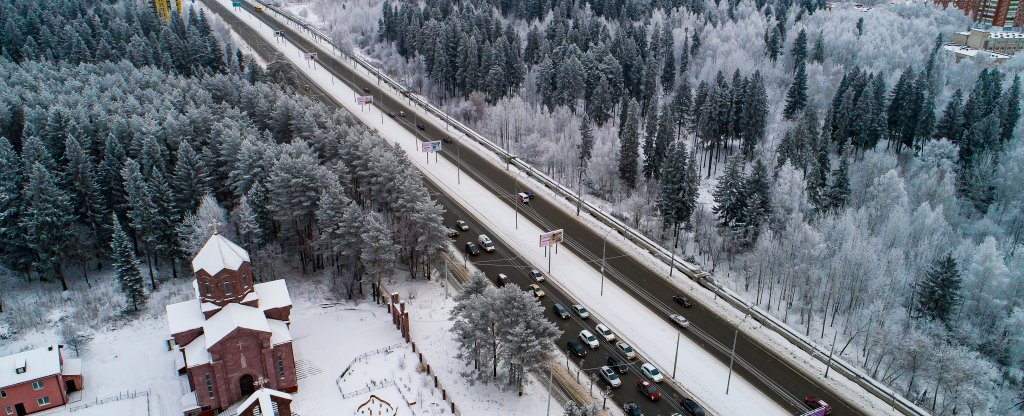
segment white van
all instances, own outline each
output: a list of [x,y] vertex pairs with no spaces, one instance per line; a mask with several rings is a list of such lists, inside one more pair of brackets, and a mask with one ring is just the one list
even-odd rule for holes
[[495,252],[495,247],[493,243],[489,237],[484,234],[482,234],[477,237],[480,245],[485,251],[490,252]]

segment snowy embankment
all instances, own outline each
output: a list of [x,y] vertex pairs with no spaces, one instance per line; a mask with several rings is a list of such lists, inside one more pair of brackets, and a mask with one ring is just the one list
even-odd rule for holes
[[[519,253],[526,260],[545,269],[548,262],[542,250],[535,247],[537,236],[545,231],[524,219],[516,230],[514,224],[515,211],[478,183],[464,176],[459,180],[457,167],[445,158],[427,160],[426,155],[419,152],[419,140],[395,121],[385,116],[376,107],[360,108],[352,98],[357,94],[324,69],[306,62],[300,50],[290,42],[273,42],[273,30],[245,11],[236,11],[266,40],[281,50],[296,67],[334,97],[366,124],[378,130],[385,139],[400,146],[426,178],[447,191],[454,199],[497,233],[498,244]],[[606,323],[636,346],[648,359],[666,370],[671,368],[675,355],[676,328],[666,323],[628,294],[617,287],[609,284],[604,297],[599,294],[600,273],[586,261],[563,250],[551,259],[551,281],[571,293]],[[725,392],[729,368],[688,338],[683,336],[676,381],[686,390],[720,414],[790,414],[748,381],[734,375],[729,396]],[[229,7],[231,1],[217,0]],[[445,125],[444,121],[436,120],[437,125]],[[421,113],[422,118],[435,118]],[[522,174],[522,181],[529,180]]]

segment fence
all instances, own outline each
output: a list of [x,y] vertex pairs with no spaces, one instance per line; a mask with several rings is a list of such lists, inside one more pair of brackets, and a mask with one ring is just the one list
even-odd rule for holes
[[110,402],[133,399],[140,397],[145,397],[147,401],[147,410],[150,404],[148,404],[150,392],[148,391],[134,391],[128,392],[128,391],[120,393],[116,396],[110,396],[102,399],[98,398],[93,402],[89,403],[80,404],[72,407],[68,406],[68,411],[72,412],[103,404]]
[[555,193],[614,230],[631,242],[703,286],[725,300],[735,308],[749,314],[766,328],[780,334],[792,344],[856,383],[881,400],[907,414],[925,416],[927,412],[843,360],[834,358],[827,360],[828,350],[814,343],[755,305],[749,303],[730,289],[721,286],[709,273],[678,259],[672,252],[611,215],[579,197],[573,191],[511,154],[462,123],[454,119],[403,85],[382,72],[360,56],[342,51],[331,41],[329,36],[288,12],[260,0],[253,0],[270,10],[302,27],[317,41],[326,43],[335,51],[372,74],[428,113],[447,123],[473,141],[494,153],[508,164],[514,166]]

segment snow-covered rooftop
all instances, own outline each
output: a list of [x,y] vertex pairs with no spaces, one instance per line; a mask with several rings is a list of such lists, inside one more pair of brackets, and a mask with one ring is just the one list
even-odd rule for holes
[[[59,346],[51,345],[46,347],[30,350],[6,356],[0,358],[0,388],[12,386],[56,374],[61,373],[61,366],[59,354]],[[24,368],[24,372],[19,373],[20,368]]]
[[254,403],[258,402],[258,407],[263,415],[268,415],[275,414],[272,405],[272,396],[289,401],[292,401],[292,396],[286,393],[264,387],[255,392],[237,405],[234,409],[234,414],[240,414]]
[[212,357],[206,348],[205,335],[201,335],[187,345],[182,348],[185,354],[186,365],[190,368],[200,365],[207,364],[212,362]]
[[265,310],[293,305],[292,304],[285,279],[280,279],[254,285],[255,292],[259,299],[259,305],[261,309]]
[[242,263],[251,261],[247,251],[219,234],[213,234],[200,250],[192,262],[193,270],[194,273],[200,270],[204,270],[212,276],[224,269],[234,270],[238,270]]
[[207,349],[215,345],[222,339],[237,328],[243,328],[265,332],[271,332],[267,319],[262,310],[255,308],[238,304],[232,303],[225,306],[212,317],[203,324],[204,332],[206,340],[205,344]]
[[205,320],[198,298],[192,300],[171,304],[166,306],[167,318],[171,335],[202,327]]
[[82,375],[82,363],[81,359],[66,359],[65,357],[63,365],[62,374],[66,376]]
[[288,325],[284,322],[279,320],[269,319],[267,321],[272,333],[271,341],[271,345],[274,346],[293,341],[292,339]]

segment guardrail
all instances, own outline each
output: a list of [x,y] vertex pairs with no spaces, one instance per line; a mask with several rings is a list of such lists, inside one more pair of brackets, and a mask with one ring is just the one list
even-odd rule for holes
[[609,214],[588,202],[579,198],[576,193],[503,149],[459,121],[454,119],[359,56],[343,51],[334,44],[328,35],[310,25],[301,19],[262,0],[254,1],[299,25],[314,37],[329,45],[337,52],[376,76],[428,113],[446,122],[454,128],[503,159],[507,165],[512,165],[571,203],[580,205],[581,209],[655,257],[719,296],[736,308],[747,313],[765,327],[781,335],[794,345],[835,371],[852,380],[883,401],[906,414],[925,416],[927,412],[840,358],[832,357],[831,363],[824,358],[829,355],[829,351],[808,339],[755,305],[748,302],[731,290],[722,286],[707,272],[676,258],[671,251]]

